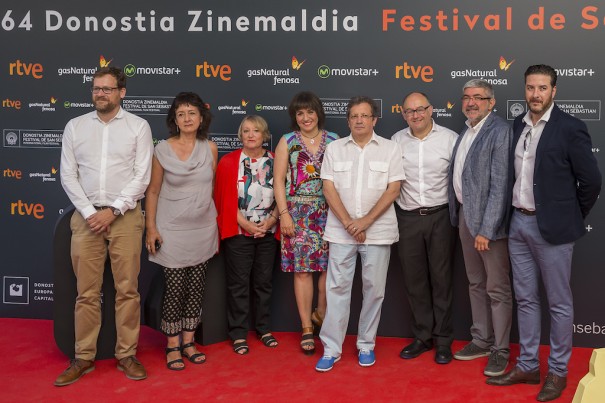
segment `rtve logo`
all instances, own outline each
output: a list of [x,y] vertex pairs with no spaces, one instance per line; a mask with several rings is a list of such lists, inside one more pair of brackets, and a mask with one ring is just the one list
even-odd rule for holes
[[424,82],[428,83],[433,81],[433,76],[434,72],[432,66],[424,66],[420,65],[416,66],[410,65],[406,62],[404,62],[403,65],[399,65],[395,66],[395,77],[399,79],[399,78],[410,79],[416,79],[420,78]]
[[2,100],[2,107],[7,108],[13,108],[18,110],[21,109],[21,101],[19,100],[12,100],[8,98],[4,99],[6,100]]
[[43,66],[38,63],[29,63],[23,62],[19,59],[14,62],[9,63],[9,73],[12,77],[13,75],[24,76],[31,76],[37,79],[41,79],[43,76]]
[[4,178],[15,179],[19,180],[22,179],[22,172],[19,170],[13,170],[8,168],[3,171],[3,176]]
[[203,75],[204,77],[209,78],[215,78],[219,77],[223,81],[231,81],[231,75],[232,71],[230,65],[216,65],[208,64],[205,60],[204,63],[196,65],[195,76],[199,78]]
[[11,212],[11,215],[29,216],[33,216],[37,219],[44,219],[44,206],[39,203],[29,203],[19,200],[16,202],[11,202],[10,208]]

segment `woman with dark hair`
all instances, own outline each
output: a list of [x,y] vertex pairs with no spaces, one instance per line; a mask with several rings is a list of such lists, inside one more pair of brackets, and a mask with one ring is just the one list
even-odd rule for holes
[[250,296],[250,284],[252,279],[255,307],[254,327],[262,343],[268,347],[276,347],[278,342],[270,332],[270,304],[272,288],[272,274],[277,246],[273,235],[276,229],[277,217],[273,192],[273,153],[263,148],[263,144],[271,139],[266,121],[260,116],[251,115],[243,118],[238,131],[238,136],[243,145],[242,149],[234,151],[222,157],[218,165],[216,177],[215,203],[218,211],[218,224],[224,252],[227,283],[227,302],[229,335],[233,342],[233,350],[239,354],[247,354],[249,350],[246,338],[249,326]]
[[[302,92],[295,95],[288,108],[293,132],[283,135],[276,148],[274,190],[280,218],[281,236],[281,271],[294,273],[294,291],[302,326],[301,348],[305,354],[310,355],[314,353],[313,325],[321,327],[326,308],[326,274],[328,259],[328,247],[323,237],[328,207],[322,191],[322,181],[320,177],[321,166],[325,149],[330,142],[338,138],[336,134],[324,130],[325,115],[321,101],[316,95],[310,92]],[[318,307],[312,313],[312,305],[314,292],[313,279],[313,272],[320,272],[318,283]]]
[[167,367],[171,370],[183,370],[185,366],[182,357],[195,364],[205,363],[206,356],[198,351],[194,343],[194,333],[200,321],[201,308],[204,291],[207,262],[218,250],[218,231],[216,221],[216,210],[212,199],[213,183],[218,157],[217,145],[208,139],[208,130],[212,117],[208,107],[196,93],[182,92],[175,97],[167,116],[167,123],[170,133],[168,139],[156,145],[152,165],[151,181],[146,192],[146,247],[149,252],[149,260],[162,266],[165,278],[165,291],[162,309],[161,331],[167,336]]

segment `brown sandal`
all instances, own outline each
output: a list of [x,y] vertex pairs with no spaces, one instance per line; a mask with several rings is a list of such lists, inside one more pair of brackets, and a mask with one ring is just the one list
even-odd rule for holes
[[314,326],[319,330],[321,327],[323,323],[324,317],[320,315],[317,309],[315,309],[312,314],[311,316],[311,320]]
[[313,326],[309,327],[302,327],[302,334],[301,341],[300,345],[302,350],[305,355],[313,355],[315,351],[315,345],[313,331]]

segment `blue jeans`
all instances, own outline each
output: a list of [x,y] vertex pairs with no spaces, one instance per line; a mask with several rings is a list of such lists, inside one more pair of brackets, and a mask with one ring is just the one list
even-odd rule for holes
[[336,357],[342,355],[342,346],[346,333],[350,312],[351,290],[355,272],[357,253],[361,256],[362,267],[363,299],[358,328],[357,348],[373,350],[383,302],[390,255],[391,245],[345,244],[329,243],[329,260],[326,284],[327,308],[320,334],[320,338],[324,346],[324,354]]

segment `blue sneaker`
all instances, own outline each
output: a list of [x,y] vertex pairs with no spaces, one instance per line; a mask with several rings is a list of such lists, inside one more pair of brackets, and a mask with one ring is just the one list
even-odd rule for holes
[[374,365],[376,361],[375,358],[374,350],[360,349],[358,354],[359,360],[359,365],[363,367],[368,367]]
[[328,356],[329,355],[324,355],[318,362],[316,365],[315,369],[320,372],[325,372],[330,371],[333,367],[335,363],[339,361],[341,357],[340,356],[336,357]]

